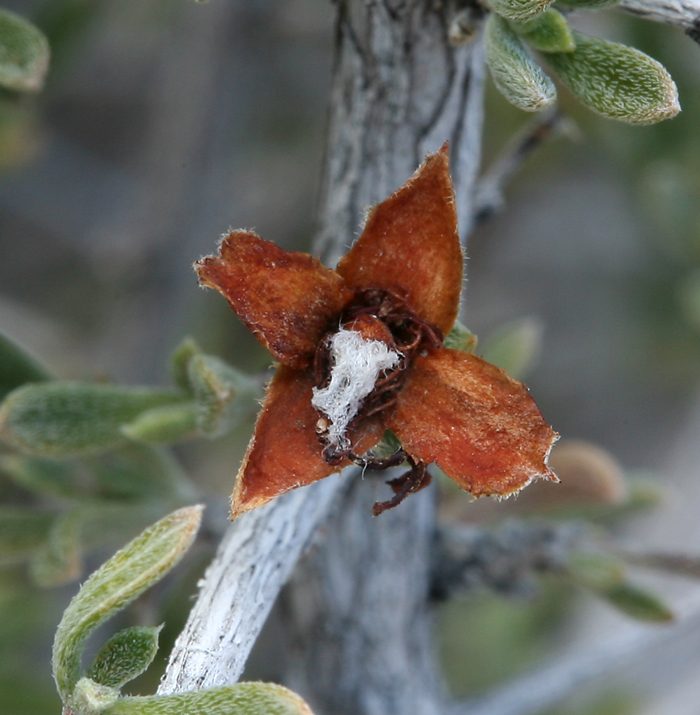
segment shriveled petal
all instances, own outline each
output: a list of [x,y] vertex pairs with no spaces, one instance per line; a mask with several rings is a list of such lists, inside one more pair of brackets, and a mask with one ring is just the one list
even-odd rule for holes
[[507,496],[520,490],[535,478],[558,480],[546,463],[550,448],[559,436],[547,425],[534,401],[523,384],[507,376],[504,371],[471,354],[442,347],[416,358],[400,395],[394,412],[385,419],[386,425],[396,433],[406,451],[415,458],[424,462],[434,462],[463,488],[475,496],[490,495]]
[[247,231],[232,231],[221,243],[219,256],[207,257],[194,264],[201,284],[215,289],[222,293],[236,313],[277,360],[290,367],[303,368],[310,363],[317,344],[325,331],[330,327],[352,295],[338,275],[307,254],[288,251]]
[[[249,445],[237,478],[232,498],[231,519],[235,518],[239,513],[256,508],[293,489],[307,485],[339,471],[351,463],[346,460],[337,465],[327,464],[322,457],[322,446],[317,438],[316,427],[320,415],[310,406],[314,379],[312,371],[302,371],[280,366],[267,389],[266,395]],[[359,432],[351,436],[361,454],[376,445],[383,435],[383,426],[377,419],[363,424]]]
[[437,153],[430,155],[408,182],[392,195],[370,211],[362,234],[347,255],[339,261],[337,270],[352,288],[380,288],[391,289],[402,295],[421,318],[436,325],[447,335],[456,320],[461,290],[463,259],[457,228],[457,218],[453,187],[449,171],[448,147],[446,143]]

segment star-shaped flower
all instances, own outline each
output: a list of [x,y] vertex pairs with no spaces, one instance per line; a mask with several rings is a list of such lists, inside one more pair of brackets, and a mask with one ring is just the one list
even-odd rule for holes
[[[456,321],[462,284],[462,254],[446,145],[426,160],[404,186],[369,212],[361,237],[333,271],[308,254],[287,251],[247,231],[233,231],[221,241],[220,255],[204,258],[195,265],[201,284],[221,291],[237,314],[280,364],[270,384],[232,494],[232,517],[265,504],[277,496],[335,473],[353,462],[378,469],[408,461],[411,470],[391,483],[395,498],[374,506],[377,514],[429,483],[428,464],[433,462],[472,495],[510,496],[537,478],[557,479],[545,462],[557,435],[546,423],[524,385],[506,375],[504,371],[467,352],[446,348],[442,342]],[[402,447],[389,459],[376,459],[367,453],[379,443],[388,427],[399,439]]]

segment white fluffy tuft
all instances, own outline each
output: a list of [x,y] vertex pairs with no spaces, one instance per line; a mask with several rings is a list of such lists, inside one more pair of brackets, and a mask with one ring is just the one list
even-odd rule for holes
[[327,436],[329,444],[343,448],[347,447],[346,431],[349,424],[356,415],[363,400],[371,393],[378,378],[382,372],[396,367],[401,356],[398,352],[390,350],[386,344],[377,340],[367,340],[355,331],[340,329],[331,339],[330,354],[332,365],[331,378],[327,387],[313,389],[312,406],[327,417],[330,423]]

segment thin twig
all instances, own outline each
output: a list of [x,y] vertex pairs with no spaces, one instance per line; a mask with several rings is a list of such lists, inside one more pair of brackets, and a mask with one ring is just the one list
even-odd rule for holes
[[649,20],[681,27],[692,37],[692,32],[698,33],[700,26],[700,0],[621,0],[618,7],[630,13]]
[[477,223],[485,221],[501,210],[505,202],[503,192],[506,185],[513,176],[532,155],[538,149],[546,142],[571,131],[572,121],[567,118],[556,108],[552,108],[539,115],[520,132],[515,135],[477,184],[474,201],[474,216]]
[[479,700],[467,701],[455,705],[447,711],[447,715],[528,715],[541,712],[557,704],[582,686],[603,676],[614,676],[617,671],[653,654],[659,649],[675,640],[700,630],[700,589],[675,609],[678,617],[677,623],[671,627],[640,626],[632,631],[582,652],[576,651],[568,655],[554,659],[546,666],[504,686]]

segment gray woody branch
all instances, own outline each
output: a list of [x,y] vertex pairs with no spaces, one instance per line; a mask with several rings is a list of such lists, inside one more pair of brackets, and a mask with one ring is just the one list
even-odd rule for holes
[[682,27],[692,38],[697,40],[700,32],[700,0],[621,0],[619,7],[627,12],[652,21]]
[[[371,518],[371,503],[386,496],[377,477],[355,478],[351,474],[330,478],[278,500],[265,508],[240,517],[231,526],[201,584],[198,599],[175,646],[159,693],[170,693],[236,681],[276,597],[332,509],[334,517],[294,575],[284,597],[284,613],[290,642],[303,645],[290,670],[288,684],[299,689],[319,713],[366,715],[428,715],[451,712],[455,715],[518,715],[532,711],[532,703],[553,703],[581,681],[579,663],[574,659],[565,673],[529,681],[531,696],[519,699],[518,684],[482,703],[452,705],[446,700],[432,652],[429,601],[432,547],[435,531],[433,496],[428,489],[380,518]],[[337,50],[330,104],[329,130],[316,249],[330,266],[347,250],[357,232],[365,207],[375,204],[404,182],[426,153],[450,138],[461,230],[466,237],[474,222],[472,197],[480,159],[484,66],[479,42],[452,48],[446,40],[453,4],[395,0],[338,0]],[[623,0],[624,10],[693,30],[700,15],[698,0],[680,2]],[[611,665],[629,651],[612,647],[608,661]]]

